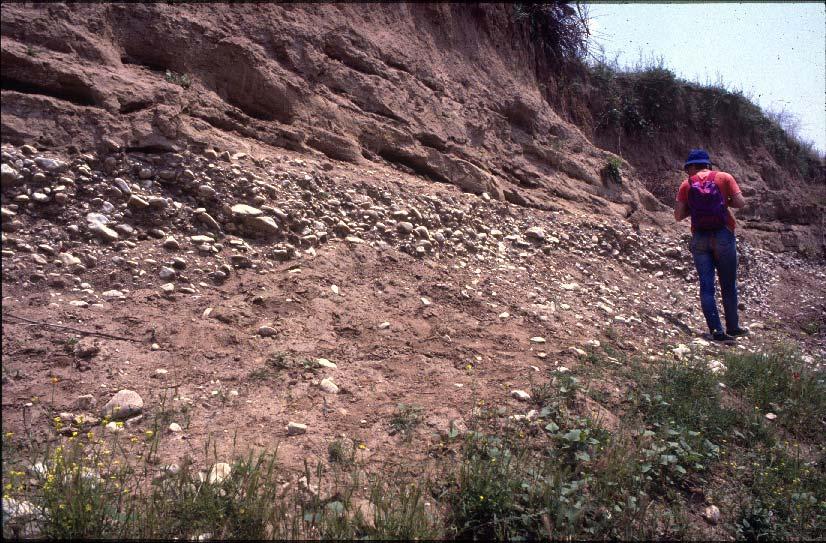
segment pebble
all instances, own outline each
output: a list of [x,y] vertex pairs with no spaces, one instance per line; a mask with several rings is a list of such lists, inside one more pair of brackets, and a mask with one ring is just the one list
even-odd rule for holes
[[324,358],[318,358],[317,360],[317,364],[321,367],[331,369],[336,369],[337,367],[338,366],[334,363]]
[[536,336],[530,338],[530,342],[533,343],[538,344],[542,344],[546,343],[546,341],[544,337]]
[[321,381],[319,385],[322,391],[326,393],[333,394],[339,394],[339,388],[330,378],[326,378]]
[[232,469],[230,465],[223,462],[219,462],[214,465],[211,470],[208,477],[208,482],[211,484],[218,484],[225,480],[231,473]]
[[117,232],[103,224],[99,223],[94,223],[90,225],[89,230],[95,236],[103,241],[109,242],[118,240],[120,236]]
[[516,399],[520,401],[528,401],[532,398],[531,397],[528,393],[522,390],[516,389],[511,391],[511,396]]
[[269,325],[264,325],[258,328],[258,335],[262,337],[271,337],[277,335],[277,330]]
[[287,431],[288,435],[296,435],[305,434],[308,428],[305,424],[294,422],[289,422],[287,426]]
[[108,418],[114,420],[123,420],[142,413],[144,404],[143,400],[139,394],[131,390],[124,389],[117,392],[103,407],[100,413],[102,417]]
[[719,522],[721,515],[719,508],[715,505],[711,505],[706,507],[703,513],[703,516],[710,524],[715,525]]
[[162,246],[166,249],[176,251],[180,249],[180,245],[178,241],[173,237],[169,237],[163,242]]
[[160,286],[161,291],[165,294],[171,294],[173,293],[175,289],[175,285],[172,283],[166,283]]
[[169,432],[176,433],[178,433],[182,431],[182,427],[177,423],[173,422],[172,424],[171,422],[168,428]]

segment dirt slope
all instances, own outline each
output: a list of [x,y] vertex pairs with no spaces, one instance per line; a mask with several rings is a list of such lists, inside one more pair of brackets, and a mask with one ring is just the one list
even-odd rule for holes
[[[165,435],[160,456],[171,463],[211,442],[228,458],[233,448],[278,448],[291,482],[305,459],[325,460],[329,441],[343,435],[363,445],[365,458],[378,464],[434,457],[452,424],[461,428],[478,405],[496,405],[520,416],[530,408],[510,394],[558,371],[574,371],[601,400],[581,393],[576,408],[610,428],[622,417],[625,394],[633,385],[617,357],[608,372],[590,357],[598,341],[643,364],[678,354],[680,343],[713,357],[722,350],[705,342],[685,226],[670,224],[667,208],[647,191],[633,164],[623,162],[622,184],[600,173],[613,154],[594,145],[579,128],[552,110],[528,35],[510,22],[508,6],[398,4],[176,5],[4,5],[2,13],[2,146],[3,428],[44,441],[57,439],[49,418],[60,411],[87,417],[62,431],[83,431],[99,422],[101,407],[120,389],[134,389],[144,400],[144,418],[127,424],[126,435],[138,435],[163,414],[184,428]],[[740,243],[743,320],[756,332],[737,347],[756,351],[779,339],[793,339],[815,365],[826,355],[826,276],[818,263],[778,249],[799,247],[773,233],[745,231]],[[408,444],[392,433],[388,420],[399,403],[422,406],[426,420]],[[776,216],[765,225],[811,237],[817,224],[789,225]],[[287,435],[288,422],[307,424],[306,434]],[[338,393],[321,390],[325,377],[337,384]]]

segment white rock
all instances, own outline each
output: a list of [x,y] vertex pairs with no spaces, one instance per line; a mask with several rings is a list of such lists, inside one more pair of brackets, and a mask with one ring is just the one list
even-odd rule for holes
[[106,291],[101,294],[103,298],[108,299],[122,299],[126,296],[120,291],[116,290],[109,290],[107,291]]
[[715,374],[725,372],[727,368],[721,361],[717,360],[710,360],[708,363],[708,368],[711,372]]
[[258,328],[258,334],[262,337],[271,337],[277,335],[277,330],[269,325],[264,325]]
[[432,301],[425,297],[421,297],[421,301],[424,306],[428,306],[432,305]]
[[516,389],[511,391],[511,396],[516,399],[522,401],[528,401],[532,398],[531,397],[528,393],[522,390]]
[[139,394],[131,390],[125,389],[117,392],[103,407],[101,411],[101,416],[114,420],[123,420],[138,415],[142,413],[144,403]]
[[118,423],[113,421],[106,424],[105,429],[110,432],[115,432],[113,433],[121,432],[124,430],[123,426],[118,424]]
[[214,465],[210,471],[208,478],[208,482],[211,484],[218,484],[225,480],[231,473],[232,469],[230,465],[224,462],[219,462]]
[[385,321],[381,323],[378,326],[379,329],[387,329],[391,327],[390,322]]
[[340,291],[339,287],[336,285],[331,285],[331,290],[334,294],[339,295]]
[[704,518],[711,524],[715,525],[719,522],[720,518],[720,511],[718,507],[714,505],[709,505],[711,506],[706,507],[703,513]]
[[321,381],[319,385],[322,391],[326,393],[333,394],[339,394],[339,388],[330,378],[326,378]]
[[775,420],[777,417],[777,415],[773,413],[770,412],[765,414],[765,418],[768,420]]
[[166,294],[170,294],[174,292],[176,286],[172,283],[166,283],[162,285],[161,284],[160,288],[162,292]]
[[691,353],[691,349],[684,344],[678,344],[677,347],[673,348],[672,351],[677,358],[681,360],[687,355]]
[[174,422],[169,425],[168,429],[170,432],[177,433],[182,431],[182,427],[177,423]]
[[307,425],[300,423],[293,422],[289,422],[287,426],[287,431],[288,435],[296,435],[305,434],[307,431]]
[[237,204],[231,207],[232,214],[238,217],[257,217],[263,215],[263,211],[254,207],[243,204]]
[[337,366],[336,364],[324,358],[318,358],[317,360],[317,364],[321,367],[330,369],[334,369],[338,367]]
[[546,341],[544,337],[536,336],[530,338],[530,342],[533,343],[538,344],[542,344],[546,343]]

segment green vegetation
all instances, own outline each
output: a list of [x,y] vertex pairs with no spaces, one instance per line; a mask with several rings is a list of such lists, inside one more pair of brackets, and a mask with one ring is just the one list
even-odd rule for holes
[[[714,134],[723,139],[735,141],[744,148],[764,147],[782,168],[811,182],[823,179],[823,156],[814,149],[813,144],[800,138],[798,121],[788,112],[764,111],[739,89],[729,89],[721,82],[702,84],[682,80],[666,67],[663,58],[642,59],[636,66],[623,69],[603,56],[591,61],[584,72],[574,76],[577,91],[568,97],[571,109],[582,112],[578,123],[588,125],[605,147],[620,155],[632,153],[631,147],[643,140],[650,141],[663,135],[680,135],[686,142],[706,140]],[[646,188],[667,204],[674,198],[672,193],[665,194],[659,185],[654,183]]]
[[810,370],[793,350],[787,347],[779,347],[767,353],[747,354],[730,354],[724,359],[728,369],[725,380],[727,384],[740,393],[755,409],[763,413],[772,412],[778,416],[777,421],[799,438],[816,439],[823,436],[826,428],[826,374]]
[[422,411],[421,407],[414,405],[408,405],[403,403],[398,405],[390,421],[390,425],[394,433],[400,433],[407,440],[411,439],[413,433],[416,428],[422,421]]
[[[29,517],[14,518],[3,528],[8,535],[40,533],[53,538],[196,538],[208,533],[213,538],[391,539],[466,538],[486,539],[605,538],[704,538],[710,535],[696,519],[707,503],[717,504],[723,512],[718,529],[729,536],[752,540],[784,538],[822,539],[826,534],[826,448],[821,437],[826,415],[823,374],[806,366],[794,351],[780,346],[760,355],[734,351],[725,358],[727,372],[713,375],[699,359],[696,363],[656,361],[645,367],[636,359],[635,387],[628,389],[618,428],[609,431],[583,409],[589,387],[583,376],[554,372],[530,389],[536,410],[530,417],[509,418],[503,409],[477,411],[463,437],[453,430],[438,445],[433,461],[401,474],[384,465],[381,474],[372,473],[359,452],[358,440],[334,440],[327,445],[327,462],[306,463],[301,479],[280,467],[275,452],[234,456],[228,469],[220,464],[214,445],[197,458],[185,457],[178,466],[161,466],[158,453],[164,426],[178,416],[161,397],[142,434],[104,433],[101,426],[72,434],[43,449],[30,438],[3,435],[3,496],[32,503]],[[421,407],[399,404],[391,419],[391,428],[408,438],[422,420]],[[595,350],[593,360],[582,367],[611,363]],[[764,418],[768,409],[777,414],[776,421]],[[56,417],[55,430],[65,430]]]
[[566,63],[582,60],[587,52],[588,29],[587,24],[587,11],[578,4],[574,6],[559,2],[518,2],[513,5],[513,19],[518,24],[523,24],[527,26],[533,42],[539,44],[546,58],[558,66]]
[[178,73],[167,69],[164,74],[164,78],[167,82],[175,84],[187,89],[191,86],[191,79],[189,75],[184,73]]

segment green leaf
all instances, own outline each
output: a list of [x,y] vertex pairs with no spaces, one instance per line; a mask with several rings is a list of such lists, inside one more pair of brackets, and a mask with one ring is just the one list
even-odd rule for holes
[[648,463],[645,463],[641,465],[641,469],[642,473],[646,473],[650,470],[652,466]]
[[559,426],[555,423],[554,422],[550,422],[545,426],[545,430],[546,430],[552,433],[556,432],[559,430]]
[[573,429],[568,432],[564,435],[562,437],[568,441],[574,442],[578,442],[580,440],[582,432],[580,429]]
[[580,451],[575,454],[575,458],[580,461],[585,462],[589,462],[590,460],[590,455],[586,452],[584,451]]

